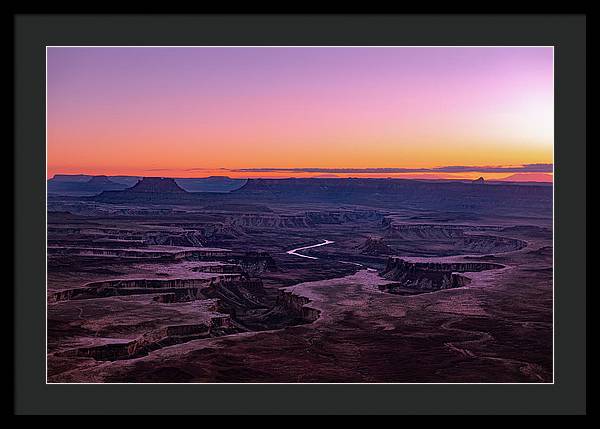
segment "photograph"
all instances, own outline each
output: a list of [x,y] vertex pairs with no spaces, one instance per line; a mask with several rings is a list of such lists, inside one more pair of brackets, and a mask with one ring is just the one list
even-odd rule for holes
[[46,46],[46,383],[300,383],[395,384],[554,383],[554,46]]

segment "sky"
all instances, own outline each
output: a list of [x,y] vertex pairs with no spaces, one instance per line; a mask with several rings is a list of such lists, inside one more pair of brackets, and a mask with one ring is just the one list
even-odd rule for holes
[[211,175],[238,177],[385,177],[505,179],[511,176],[552,180],[553,144],[553,51],[551,47],[529,48],[316,48],[47,48],[47,174],[93,174],[180,177],[205,177]]

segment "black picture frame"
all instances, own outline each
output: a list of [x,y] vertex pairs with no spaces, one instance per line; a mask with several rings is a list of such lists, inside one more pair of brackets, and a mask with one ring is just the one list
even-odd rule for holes
[[[584,414],[586,410],[586,15],[132,15],[13,15],[14,31],[14,319],[14,411],[18,414],[262,414],[266,413],[363,414],[367,413],[388,414],[547,414]],[[391,384],[309,385],[288,384],[266,385],[46,385],[45,365],[46,299],[45,269],[46,265],[45,48],[49,46],[68,45],[322,45],[501,46],[508,45],[555,46],[555,56],[555,380],[554,384],[466,385]]]

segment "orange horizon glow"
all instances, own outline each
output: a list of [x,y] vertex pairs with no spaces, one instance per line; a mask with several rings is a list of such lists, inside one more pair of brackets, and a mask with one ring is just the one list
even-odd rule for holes
[[[503,172],[501,173],[479,172],[445,173],[339,173],[332,174],[322,173],[296,172],[239,172],[220,169],[214,170],[204,170],[200,173],[196,171],[166,170],[157,171],[139,170],[128,171],[124,172],[120,170],[63,170],[54,172],[48,171],[47,179],[51,179],[56,175],[84,175],[95,176],[99,175],[114,176],[157,177],[186,178],[204,178],[212,176],[226,176],[232,178],[246,179],[259,178],[274,179],[297,178],[396,178],[426,180],[472,180],[482,177],[486,180],[490,181],[498,180],[542,182],[551,183],[553,179],[553,173],[538,173],[534,172],[514,173]],[[516,180],[510,178],[517,173]]]

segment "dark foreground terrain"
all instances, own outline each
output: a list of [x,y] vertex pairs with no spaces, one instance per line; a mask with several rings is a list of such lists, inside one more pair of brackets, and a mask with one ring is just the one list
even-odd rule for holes
[[226,178],[188,184],[203,192],[188,192],[172,179],[147,178],[129,183],[102,177],[55,185],[48,201],[48,382],[552,382],[552,186],[540,185],[434,182],[393,179],[317,179],[251,180],[237,184]]

